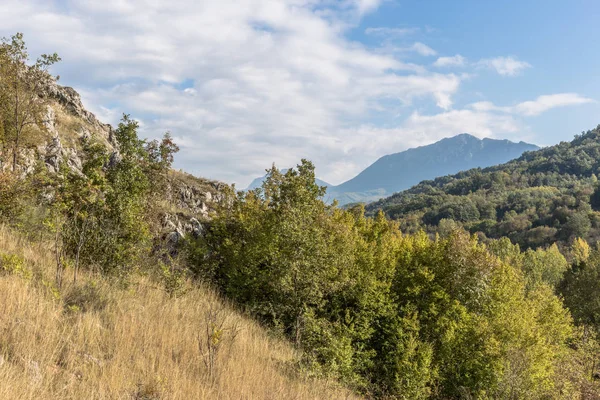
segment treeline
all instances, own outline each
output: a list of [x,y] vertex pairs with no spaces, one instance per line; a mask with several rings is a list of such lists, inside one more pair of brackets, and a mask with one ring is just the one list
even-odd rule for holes
[[572,142],[563,142],[558,145],[526,153],[520,158],[502,165],[483,169],[475,169],[421,183],[413,188],[367,206],[370,215],[382,210],[391,218],[399,221],[404,232],[413,232],[423,230],[442,233],[458,225],[472,233],[477,233],[482,239],[508,237],[525,248],[534,248],[558,242],[561,246],[570,244],[574,238],[581,237],[593,243],[600,239],[600,189],[597,176],[600,172],[600,127],[577,136]]
[[[380,398],[529,398],[567,398],[592,389],[598,354],[588,350],[596,345],[595,299],[574,294],[592,292],[595,286],[582,293],[578,284],[598,285],[600,281],[587,279],[600,265],[584,241],[577,241],[567,260],[555,247],[523,252],[507,239],[484,245],[464,231],[455,230],[445,238],[430,239],[425,233],[402,235],[397,223],[386,219],[382,213],[368,219],[361,207],[343,211],[320,201],[325,189],[315,185],[313,166],[305,160],[297,169],[281,174],[276,168],[270,170],[262,188],[246,193],[230,193],[226,205],[212,222],[208,234],[190,245],[191,267],[197,276],[210,280],[226,295],[283,334],[303,350],[305,366],[315,373],[333,376],[363,392]],[[579,325],[575,324],[556,291],[564,295]]]

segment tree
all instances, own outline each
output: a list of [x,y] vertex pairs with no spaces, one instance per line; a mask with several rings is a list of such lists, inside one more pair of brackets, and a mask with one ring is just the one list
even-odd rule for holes
[[84,262],[89,265],[101,258],[101,252],[107,249],[92,248],[86,244],[94,234],[98,235],[98,229],[103,216],[106,211],[105,194],[107,187],[107,181],[102,170],[108,159],[106,149],[101,144],[87,144],[84,149],[86,157],[81,173],[69,169],[63,164],[63,181],[59,191],[59,196],[55,203],[61,210],[65,217],[61,232],[63,239],[65,252],[74,258],[73,282],[76,282],[81,260],[84,258]]
[[600,333],[600,299],[598,295],[600,292],[600,252],[597,250],[590,251],[589,245],[584,241],[580,239],[575,241],[572,247],[572,252],[573,264],[571,269],[566,273],[564,281],[560,284],[560,292],[564,296],[565,304],[571,311],[572,315],[579,324],[585,325],[591,327]]
[[81,265],[93,266],[106,273],[127,274],[135,265],[142,255],[150,253],[150,223],[155,219],[159,192],[165,188],[164,180],[178,148],[167,133],[162,142],[147,142],[138,137],[138,123],[125,114],[114,133],[118,150],[111,155],[103,144],[92,142],[86,143],[83,149],[83,165],[81,171],[70,170],[64,163],[57,177],[57,191],[54,201],[52,226],[56,231],[56,240],[63,245],[57,247],[68,257],[74,260],[74,281]]
[[568,264],[565,258],[560,252],[556,244],[554,244],[547,249],[535,249],[537,250],[528,249],[523,255],[521,267],[525,275],[528,289],[531,289],[541,284],[546,284],[554,288],[562,281],[564,273],[568,270]]
[[0,118],[2,150],[3,155],[9,152],[12,154],[12,172],[16,171],[19,150],[35,127],[42,127],[44,116],[47,110],[48,100],[46,89],[53,80],[58,78],[50,75],[48,71],[51,66],[60,60],[57,54],[42,54],[32,65],[28,65],[29,56],[22,33],[17,33],[9,39],[3,38],[0,45]]
[[275,168],[269,171],[262,188],[249,192],[230,192],[206,234],[190,246],[191,261],[197,276],[210,280],[228,297],[283,333],[302,350],[303,362],[315,374],[336,377],[358,389],[382,398],[546,398],[557,386],[555,364],[569,339],[571,324],[568,314],[545,281],[556,279],[563,265],[554,248],[542,256],[541,264],[548,258],[553,263],[548,274],[542,267],[541,282],[529,289],[522,271],[524,254],[507,239],[493,243],[493,253],[461,229],[450,231],[445,238],[430,239],[424,232],[402,236],[397,225],[379,212],[374,218],[365,218],[363,206],[342,210],[325,205],[321,199],[324,190],[315,184],[313,165],[304,159],[297,169],[282,173]]
[[562,228],[562,232],[565,239],[580,238],[586,238],[591,228],[591,223],[587,214],[582,212],[577,212],[572,215],[569,218]]

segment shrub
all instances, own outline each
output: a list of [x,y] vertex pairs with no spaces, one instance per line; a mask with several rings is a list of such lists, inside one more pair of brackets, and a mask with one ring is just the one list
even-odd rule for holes
[[8,254],[4,254],[0,253],[0,273],[10,274],[14,274],[22,277],[28,280],[32,278],[32,272],[25,265],[25,260],[21,257],[16,255]]

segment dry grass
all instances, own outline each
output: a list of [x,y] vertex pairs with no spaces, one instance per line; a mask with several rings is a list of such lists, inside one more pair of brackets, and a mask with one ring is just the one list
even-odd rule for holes
[[[34,272],[32,280],[13,274],[0,273],[0,399],[273,399],[350,399],[355,397],[332,383],[301,378],[291,366],[297,355],[286,343],[269,337],[257,324],[235,312],[208,290],[195,287],[179,298],[171,298],[149,278],[139,277],[126,288],[119,288],[102,278],[84,274],[76,285],[64,288],[60,296],[55,295],[46,280],[53,275],[52,253],[46,245],[31,243],[0,226],[0,253],[20,255]],[[219,341],[212,375],[207,366],[206,339]],[[212,325],[207,325],[209,309],[213,311],[224,330],[216,336]]]
[[55,112],[55,116],[56,128],[59,133],[63,147],[77,150],[81,149],[80,129],[85,128],[90,131],[94,138],[95,139],[109,148],[113,148],[104,135],[100,133],[96,127],[88,122],[74,115],[57,102],[53,102],[52,107]]
[[205,191],[209,191],[213,194],[217,194],[219,192],[211,185],[214,183],[218,183],[220,182],[201,177],[195,176],[181,170],[174,170],[174,169],[169,172],[171,179],[178,180],[190,186],[196,187]]

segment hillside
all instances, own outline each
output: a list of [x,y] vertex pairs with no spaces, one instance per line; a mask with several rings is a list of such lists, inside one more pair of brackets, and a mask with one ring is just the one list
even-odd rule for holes
[[[600,289],[600,251],[579,237],[595,212],[584,207],[585,192],[597,208],[596,175],[570,175],[572,168],[597,170],[598,150],[574,151],[535,163],[531,152],[520,158],[524,168],[455,186],[455,202],[442,209],[466,224],[486,210],[498,214],[493,202],[507,194],[512,202],[505,214],[521,222],[519,185],[529,190],[528,167],[556,167],[556,180],[570,183],[545,192],[547,202],[564,202],[578,209],[559,209],[570,232],[569,245],[524,250],[503,237],[498,240],[466,234],[454,221],[441,219],[438,225],[444,235],[408,234],[381,213],[371,219],[361,205],[341,209],[323,201],[326,191],[315,178],[315,165],[305,159],[291,171],[269,170],[260,191],[236,191],[227,185],[171,169],[179,148],[169,133],[154,141],[140,138],[141,124],[125,114],[115,128],[97,122],[82,106],[73,89],[57,87],[44,68],[59,60],[58,55],[44,56],[33,65],[24,65],[22,34],[0,44],[0,308],[0,398],[192,399],[351,398],[358,395],[378,399],[594,399],[600,391],[597,367],[600,356],[600,309],[596,295]],[[499,181],[491,199],[478,202],[465,197]],[[597,131],[577,138],[583,147],[597,149]],[[588,178],[591,190],[576,191]]]
[[[70,283],[59,292],[53,287],[54,257],[49,243],[30,242],[12,230],[0,225],[0,295],[2,336],[0,340],[0,399],[183,399],[350,399],[357,398],[327,382],[305,379],[294,369],[298,354],[289,345],[268,335],[259,325],[242,315],[207,288],[185,284],[185,290],[171,298],[156,276],[132,276],[126,285],[115,285],[115,281],[97,274],[85,272],[76,284]],[[210,365],[210,352],[203,343],[217,335],[221,342]],[[9,262],[20,267],[10,272]],[[220,327],[221,332],[213,331],[212,323]]]
[[[98,143],[105,147],[110,157],[110,163],[116,162],[120,157],[118,145],[115,138],[115,128],[98,120],[95,115],[86,109],[78,92],[72,88],[59,85],[56,80],[50,79],[42,90],[47,101],[41,125],[33,127],[34,132],[28,135],[32,138],[22,146],[17,159],[16,171],[22,179],[42,170],[51,174],[57,173],[63,164],[74,171],[81,172],[86,161],[85,147],[91,144]],[[220,199],[221,193],[228,185],[222,182],[195,176],[184,172],[170,169],[167,187],[164,191],[160,207],[156,210],[155,221],[164,237],[174,234],[182,237],[196,229],[190,222],[195,220],[202,223],[210,219],[209,215]],[[7,162],[2,162],[4,156],[0,148],[0,171],[8,172],[12,166]]]
[[565,243],[581,236],[594,243],[600,238],[600,193],[597,176],[600,171],[600,127],[574,137],[573,141],[526,153],[517,159],[504,164],[483,169],[475,169],[422,182],[408,190],[371,204],[367,208],[370,214],[382,209],[390,218],[400,220],[404,231],[413,231],[424,228],[430,231],[437,231],[452,224],[447,221],[452,220],[472,232],[488,238],[508,237],[514,242],[526,247],[546,246],[556,241]]

